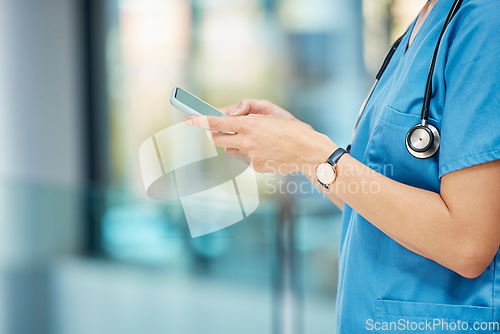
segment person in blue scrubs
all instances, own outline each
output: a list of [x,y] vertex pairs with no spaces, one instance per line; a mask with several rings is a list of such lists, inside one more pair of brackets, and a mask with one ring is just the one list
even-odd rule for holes
[[[369,100],[359,121],[349,154],[344,154],[336,161],[334,181],[326,189],[318,183],[316,169],[339,147],[327,137],[294,118],[291,114],[267,101],[243,99],[238,104],[221,109],[233,117],[188,117],[185,124],[210,129],[214,144],[226,148],[228,154],[238,153],[249,157],[257,172],[304,173],[329,199],[343,210],[340,252],[340,273],[337,302],[338,334],[373,333],[493,333],[500,332],[500,31],[500,0],[465,0],[445,31],[437,54],[428,122],[440,131],[441,143],[437,153],[426,159],[417,159],[407,151],[405,138],[410,128],[419,123],[429,66],[442,28],[454,0],[431,0],[405,34]],[[236,135],[217,132],[230,131]]]

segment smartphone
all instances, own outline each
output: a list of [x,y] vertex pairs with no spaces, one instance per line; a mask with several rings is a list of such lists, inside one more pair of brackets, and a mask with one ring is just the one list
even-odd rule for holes
[[170,102],[173,106],[189,115],[221,116],[228,116],[221,112],[207,103],[190,93],[184,90],[179,87],[174,87],[171,94]]

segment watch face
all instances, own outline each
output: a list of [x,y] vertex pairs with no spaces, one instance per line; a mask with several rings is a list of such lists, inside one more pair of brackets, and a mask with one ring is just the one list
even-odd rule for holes
[[333,166],[328,163],[322,163],[317,166],[316,171],[316,175],[318,180],[322,183],[326,185],[328,185],[334,182],[335,178],[335,172]]

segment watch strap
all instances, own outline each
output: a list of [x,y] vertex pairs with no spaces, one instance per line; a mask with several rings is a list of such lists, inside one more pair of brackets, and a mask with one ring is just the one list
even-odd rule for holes
[[327,189],[329,189],[328,185],[327,185],[323,183],[318,179],[317,178],[317,182],[322,186]]
[[334,151],[327,160],[327,162],[331,164],[333,166],[335,166],[340,158],[341,158],[343,154],[347,153],[347,151],[340,147]]
[[[343,154],[347,153],[347,151],[341,148],[339,148],[335,150],[326,161],[328,163],[334,168],[334,173],[335,171],[335,166],[340,158],[341,158]],[[329,189],[328,185],[323,183],[317,178],[318,183],[321,184],[324,188]]]

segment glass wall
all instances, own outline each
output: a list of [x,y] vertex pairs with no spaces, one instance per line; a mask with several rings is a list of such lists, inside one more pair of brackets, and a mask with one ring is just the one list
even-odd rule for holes
[[[221,231],[191,239],[180,200],[158,201],[146,197],[138,155],[140,145],[155,133],[182,121],[185,115],[169,104],[171,88],[180,85],[216,107],[237,103],[243,97],[269,99],[329,136],[340,146],[348,145],[356,114],[391,41],[404,30],[420,8],[400,1],[378,0],[236,0],[107,0],[107,22],[105,38],[105,70],[109,135],[111,185],[103,190],[104,209],[98,220],[99,245],[108,260],[128,268],[126,276],[137,271],[148,277],[153,271],[161,277],[162,283],[152,283],[158,293],[138,298],[145,304],[158,305],[164,322],[155,325],[169,333],[315,333],[334,333],[339,235],[341,212],[299,175],[258,175],[260,205],[257,210],[239,223]],[[193,140],[200,151],[210,150],[210,144],[201,131]],[[147,306],[140,303],[134,311]],[[136,286],[137,294],[143,296],[140,288]],[[182,141],[171,145],[182,146]]]

